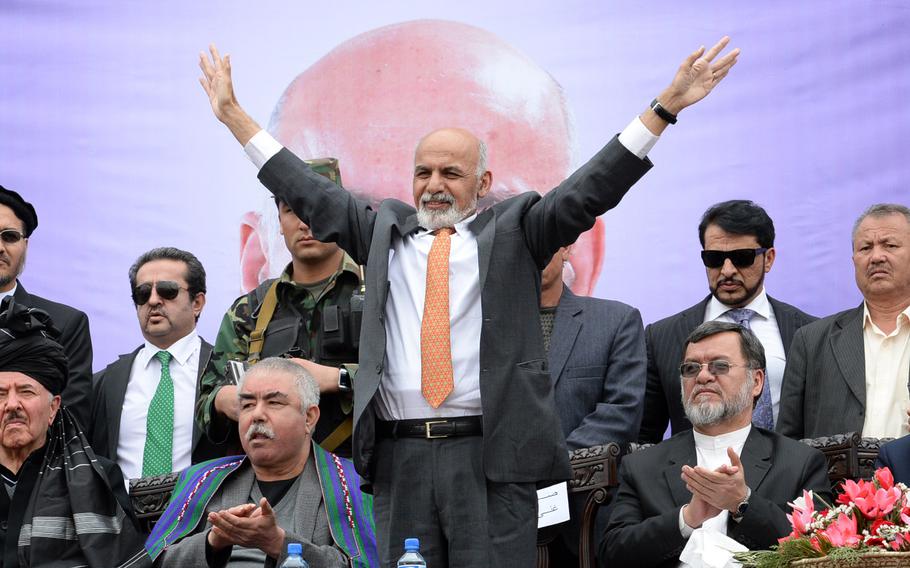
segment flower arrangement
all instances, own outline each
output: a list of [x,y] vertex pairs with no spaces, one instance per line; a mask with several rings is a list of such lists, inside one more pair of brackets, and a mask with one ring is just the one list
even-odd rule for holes
[[772,551],[752,551],[739,553],[734,556],[743,566],[757,568],[785,568],[797,560],[826,557],[849,564],[858,562],[863,555],[886,552],[910,552],[910,488],[901,483],[895,483],[889,468],[881,468],[876,471],[871,481],[844,481],[834,506],[824,503],[825,508],[816,511],[812,492],[804,491],[803,496],[790,503],[793,513],[786,515],[792,526],[792,532],[779,540],[778,545]]

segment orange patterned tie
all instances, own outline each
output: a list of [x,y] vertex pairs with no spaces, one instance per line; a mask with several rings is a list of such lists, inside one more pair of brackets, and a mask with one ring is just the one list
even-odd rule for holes
[[422,394],[430,405],[437,408],[453,390],[453,372],[451,352],[449,307],[449,264],[450,236],[455,230],[451,228],[442,228],[437,231],[427,258],[425,303],[421,328]]

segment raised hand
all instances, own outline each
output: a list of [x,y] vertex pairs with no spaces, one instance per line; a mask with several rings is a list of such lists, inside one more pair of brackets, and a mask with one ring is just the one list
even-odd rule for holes
[[199,65],[204,75],[198,79],[207,95],[216,118],[228,127],[241,144],[245,145],[261,128],[246,113],[239,104],[235,96],[231,74],[231,64],[229,55],[221,57],[215,45],[211,43],[209,47],[210,57],[201,51]]
[[706,97],[714,88],[725,77],[736,62],[740,52],[738,48],[731,51],[716,61],[713,61],[721,51],[728,45],[730,38],[726,36],[706,52],[703,46],[688,56],[681,64],[670,85],[659,98],[662,105],[669,111],[674,114]]

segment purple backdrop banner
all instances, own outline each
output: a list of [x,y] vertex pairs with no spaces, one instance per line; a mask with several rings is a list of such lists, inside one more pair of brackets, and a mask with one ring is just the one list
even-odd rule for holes
[[209,293],[199,330],[211,342],[223,312],[244,287],[279,270],[286,258],[266,195],[238,144],[214,118],[198,81],[197,54],[212,41],[231,55],[239,100],[257,120],[304,157],[338,156],[346,186],[370,199],[410,195],[410,158],[419,135],[440,125],[465,125],[488,140],[497,196],[524,189],[548,190],[619,131],[665,86],[685,54],[728,33],[742,52],[739,63],[710,99],[682,114],[650,154],[656,166],[573,252],[578,288],[639,306],[647,323],[692,305],[708,292],[695,228],[702,213],[712,202],[745,197],[764,205],[776,223],[778,258],[765,284],[772,295],[821,316],[859,303],[850,257],[850,228],[866,205],[882,201],[910,202],[910,161],[905,157],[910,121],[910,5],[901,0],[732,3],[544,2],[342,3],[328,7],[299,2],[133,3],[3,1],[0,8],[0,183],[23,194],[37,209],[41,224],[31,239],[23,283],[32,292],[76,306],[90,314],[97,370],[142,341],[129,295],[127,268],[143,250],[169,244],[193,251],[207,268]]

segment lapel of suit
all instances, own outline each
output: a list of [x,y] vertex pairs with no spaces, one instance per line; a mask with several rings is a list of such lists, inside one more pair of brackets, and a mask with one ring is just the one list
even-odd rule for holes
[[681,313],[681,317],[679,321],[680,326],[679,330],[679,344],[681,353],[684,349],[683,344],[690,333],[697,327],[704,322],[707,305],[711,297],[710,294],[699,303],[686,310]]
[[550,373],[555,385],[560,381],[563,370],[582,327],[579,316],[583,310],[582,306],[577,297],[564,285],[562,296],[557,307],[555,321],[550,340],[550,345],[548,357],[550,369]]
[[25,289],[21,282],[17,280],[16,285],[16,289],[13,295],[16,302],[28,306],[30,305],[30,295]]
[[691,501],[691,495],[681,477],[681,469],[684,464],[694,467],[697,463],[697,459],[693,432],[690,430],[662,443],[667,444],[672,444],[667,457],[667,464],[664,469],[664,476],[674,502],[675,506],[681,506]]
[[382,242],[378,243],[377,250],[382,250],[387,251],[387,255],[383,262],[371,262],[368,266],[373,267],[375,264],[376,274],[376,281],[380,288],[380,309],[384,309],[387,299],[389,291],[388,273],[389,257],[392,253],[392,243],[393,237],[392,232],[396,233],[398,238],[402,238],[415,231],[419,228],[416,212],[406,216],[403,221],[396,220],[392,222],[391,231],[387,232],[374,230],[374,239],[379,238],[388,238],[388,242]]
[[756,427],[752,427],[741,452],[740,459],[743,465],[745,481],[747,485],[753,492],[757,491],[771,466],[772,443],[769,437],[759,431]]
[[847,312],[835,320],[829,339],[830,347],[833,353],[842,376],[853,394],[865,408],[866,393],[865,388],[865,360],[862,322],[863,314],[863,305]]
[[476,236],[478,250],[479,280],[480,290],[484,291],[485,281],[488,273],[495,233],[496,220],[493,208],[480,212],[477,217],[468,226],[469,230]]
[[796,330],[793,314],[790,310],[784,308],[781,303],[768,296],[768,299],[776,319],[779,333],[781,338],[785,353],[789,353],[789,348],[794,334]]
[[216,511],[225,509],[250,502],[253,485],[256,481],[253,469],[248,458],[222,485],[219,491],[215,493],[209,503],[207,510],[212,511]]
[[[121,355],[119,359],[111,365],[105,374],[106,406],[107,416],[110,421],[107,425],[108,439],[108,450],[111,455],[111,459],[116,460],[116,455],[119,437],[119,432],[125,395],[130,378],[132,366],[135,359],[142,347],[142,345],[127,355]],[[102,425],[95,425],[96,429]]]
[[[199,395],[202,377],[207,367],[212,354],[213,346],[200,337],[201,342],[197,374],[196,391],[197,401]],[[195,419],[193,422],[193,433],[192,438],[191,453],[195,451],[199,442],[202,438],[202,431],[199,427],[198,423]]]

